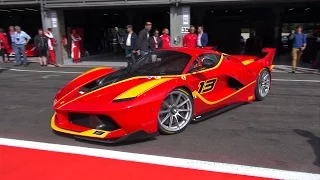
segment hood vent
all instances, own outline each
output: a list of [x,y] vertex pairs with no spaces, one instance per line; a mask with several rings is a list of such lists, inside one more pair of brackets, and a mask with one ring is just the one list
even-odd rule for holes
[[100,88],[114,83],[128,78],[132,77],[132,75],[125,73],[127,72],[123,70],[119,70],[117,71],[112,73],[101,77],[92,81],[85,85],[80,89],[79,93],[82,94],[95,90]]

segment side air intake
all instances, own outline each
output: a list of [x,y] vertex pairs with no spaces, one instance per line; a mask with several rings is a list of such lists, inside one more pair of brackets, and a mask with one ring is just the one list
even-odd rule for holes
[[228,87],[232,88],[230,89],[238,90],[244,87],[244,85],[242,83],[235,79],[231,77],[229,77],[228,80]]

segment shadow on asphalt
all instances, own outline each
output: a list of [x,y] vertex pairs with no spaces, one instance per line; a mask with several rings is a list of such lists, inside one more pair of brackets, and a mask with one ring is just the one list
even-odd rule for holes
[[5,69],[0,69],[0,74],[5,71],[9,70],[9,68],[5,67]]
[[306,139],[307,137],[307,142],[311,145],[315,153],[316,157],[315,161],[313,163],[315,166],[320,167],[320,137],[317,136],[310,132],[305,130],[295,129],[293,131],[301,136],[305,137]]

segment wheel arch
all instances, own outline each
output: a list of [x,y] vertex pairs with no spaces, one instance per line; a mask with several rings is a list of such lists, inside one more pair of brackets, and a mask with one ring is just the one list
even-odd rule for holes
[[[185,90],[192,98],[193,96],[192,95],[192,91],[186,86],[179,86],[175,88],[176,89],[180,89]],[[193,101],[193,98],[192,99]],[[174,89],[173,89],[173,90],[174,90]]]

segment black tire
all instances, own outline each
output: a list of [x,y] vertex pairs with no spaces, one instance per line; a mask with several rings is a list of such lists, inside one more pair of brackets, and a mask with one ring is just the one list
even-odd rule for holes
[[[261,101],[264,100],[268,93],[270,89],[271,79],[271,75],[269,70],[265,68],[265,69],[262,70],[259,75],[257,79],[257,81],[255,91],[255,98],[257,101]],[[263,94],[260,90],[262,88],[261,84],[265,75],[268,75],[269,84],[268,87],[267,94]]]
[[[158,115],[158,130],[160,134],[169,135],[177,134],[185,130],[190,122],[192,121],[194,109],[193,104],[193,99],[191,95],[185,90],[181,88],[177,88],[179,89],[174,89],[174,90],[170,92],[164,100],[161,106],[160,111]],[[181,112],[182,115],[185,116],[182,114],[187,113],[184,115],[188,116],[188,118],[184,124],[183,122],[183,127],[179,128],[178,129],[178,125],[176,130],[173,130],[167,129],[171,126],[164,124],[168,121],[169,124],[171,116],[166,122],[162,124],[161,121],[161,116],[163,117],[161,114],[161,110],[164,110],[161,108],[165,107],[165,103],[166,103],[168,98],[171,98],[171,95],[175,95],[179,96],[178,93],[181,93],[181,97],[179,98],[185,98],[185,100],[183,102],[187,100],[188,99],[189,101],[184,105],[181,107],[190,107],[190,112]],[[176,105],[182,104],[180,99],[179,101]],[[183,120],[181,117],[177,116],[175,117],[179,117],[178,121],[179,123],[179,119],[182,120]],[[175,108],[174,106],[171,108]],[[180,114],[178,110],[177,113],[179,113]],[[173,115],[172,112],[171,115]],[[189,115],[186,114],[189,113]],[[173,121],[175,120],[174,118]]]

